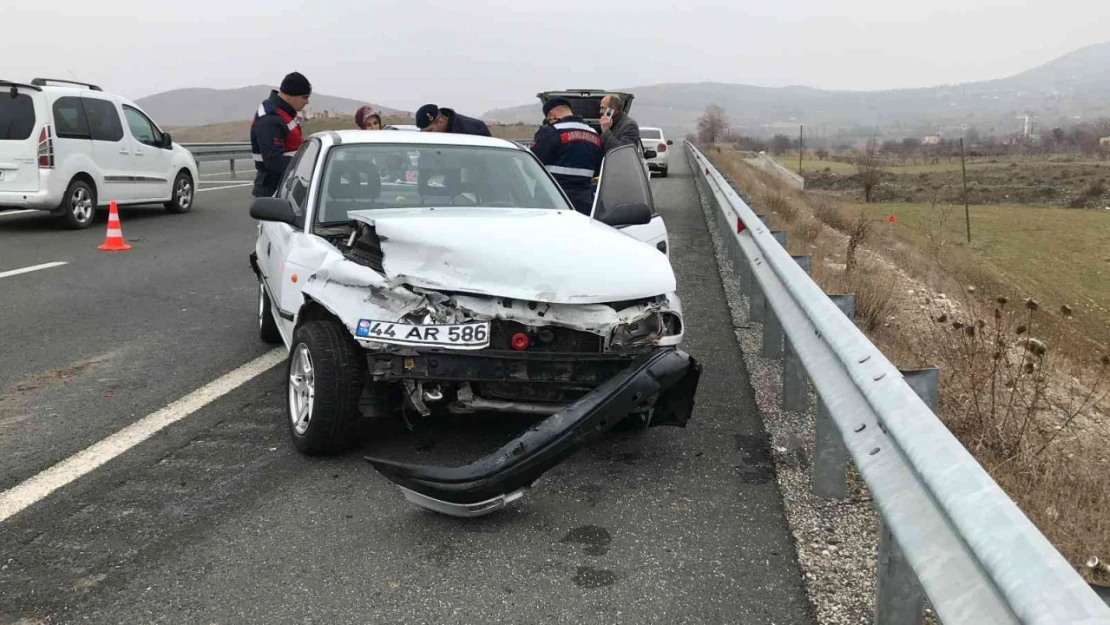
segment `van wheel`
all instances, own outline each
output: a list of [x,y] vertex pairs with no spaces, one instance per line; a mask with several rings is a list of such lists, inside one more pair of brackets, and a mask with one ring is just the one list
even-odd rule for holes
[[168,212],[179,214],[188,212],[192,207],[195,195],[195,188],[191,176],[188,172],[183,170],[177,174],[172,187],[171,201],[165,203],[165,207]]
[[295,447],[302,453],[308,455],[332,454],[346,450],[357,443],[361,416],[359,404],[367,376],[367,364],[365,356],[341,323],[331,319],[310,321],[296,331],[289,360],[287,387],[288,425]]
[[71,229],[85,229],[92,225],[95,215],[97,203],[96,191],[90,184],[82,180],[75,179],[70,184],[65,193],[61,208],[63,212],[60,219],[65,226]]
[[662,178],[666,178],[668,175],[668,168],[664,167],[659,172],[659,177]]

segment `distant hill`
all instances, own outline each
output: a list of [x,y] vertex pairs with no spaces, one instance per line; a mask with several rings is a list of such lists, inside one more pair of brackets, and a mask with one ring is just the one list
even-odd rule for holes
[[[635,96],[631,112],[640,124],[667,128],[670,132],[691,132],[695,127],[697,118],[709,103],[724,107],[735,131],[757,136],[783,132],[796,135],[799,124],[805,124],[807,136],[870,136],[875,133],[899,136],[922,135],[940,130],[950,135],[967,125],[976,127],[984,135],[992,130],[1001,136],[1021,129],[1024,122],[1015,118],[1019,115],[1034,115],[1039,128],[1110,116],[1110,42],[1085,47],[1051,62],[1007,78],[957,85],[866,92],[825,90],[794,86],[778,88],[716,83],[674,83],[613,90],[632,92]],[[537,123],[541,118],[538,100],[527,105],[490,111],[483,117],[507,123],[516,122]]]
[[[159,125],[170,127],[195,126],[249,120],[260,103],[266,98],[275,87],[256,85],[236,89],[222,90],[202,88],[191,88],[174,90],[145,97],[135,101],[155,119]],[[351,115],[362,105],[371,104],[389,116],[411,116],[411,114],[397,109],[382,107],[374,103],[313,93],[308,110],[317,111],[327,110],[342,114]]]

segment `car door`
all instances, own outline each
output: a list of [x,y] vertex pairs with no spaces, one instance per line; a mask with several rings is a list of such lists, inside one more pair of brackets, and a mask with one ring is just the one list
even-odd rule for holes
[[319,140],[311,140],[304,143],[291,162],[275,196],[289,200],[296,214],[302,218],[299,226],[274,222],[262,222],[258,253],[259,262],[266,276],[267,286],[278,309],[276,317],[282,334],[291,338],[296,314],[302,303],[301,289],[308,274],[307,268],[291,262],[298,240],[305,237],[304,225],[307,212],[312,177],[321,148]]
[[134,107],[124,104],[123,111],[128,127],[136,171],[136,187],[139,191],[139,199],[151,201],[164,201],[170,199],[173,174],[171,170],[172,158],[172,149],[163,148],[163,134],[146,115]]
[[641,145],[627,144],[609,152],[603,161],[596,195],[591,213],[592,218],[601,219],[607,211],[620,204],[627,203],[645,203],[652,211],[653,218],[649,224],[624,226],[618,228],[624,233],[655,247],[669,256],[669,244],[665,224],[662,218],[656,211],[649,181],[640,156]]
[[102,171],[104,178],[104,190],[98,195],[101,203],[108,201],[133,202],[139,198],[141,192],[135,180],[135,163],[130,144],[125,134],[118,108],[114,102],[92,92],[83,92],[80,99],[87,121],[95,161]]

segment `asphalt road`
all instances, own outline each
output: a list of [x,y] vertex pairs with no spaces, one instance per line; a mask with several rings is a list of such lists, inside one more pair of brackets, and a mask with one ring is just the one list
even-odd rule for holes
[[[676,151],[669,178],[652,181],[670,233],[673,261],[687,317],[687,350],[704,364],[696,412],[688,428],[610,434],[549,472],[522,501],[491,517],[463,522],[415,508],[361,459],[369,452],[432,464],[460,464],[500,445],[529,423],[506,417],[468,417],[433,423],[418,436],[394,426],[340,459],[308,459],[297,454],[286,439],[282,367],[272,368],[0,524],[0,623],[812,623],[763,431],[731,324],[710,241],[685,159]],[[105,217],[86,232],[59,231],[38,214],[0,214],[0,273],[53,261],[64,265],[0,279],[0,491],[8,489],[269,351],[256,337],[254,278],[246,262],[255,230],[247,212],[249,189],[212,174],[192,213],[176,216],[157,207],[122,209],[123,233],[134,250],[116,254],[99,253]]]

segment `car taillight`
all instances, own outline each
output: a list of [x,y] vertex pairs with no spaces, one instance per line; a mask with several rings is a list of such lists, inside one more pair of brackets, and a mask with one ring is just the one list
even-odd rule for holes
[[37,152],[39,168],[54,168],[55,164],[55,157],[53,148],[52,133],[52,129],[50,125],[44,125],[39,137]]
[[660,143],[657,147],[657,152],[662,153],[662,152],[666,152],[668,146],[664,143]]

